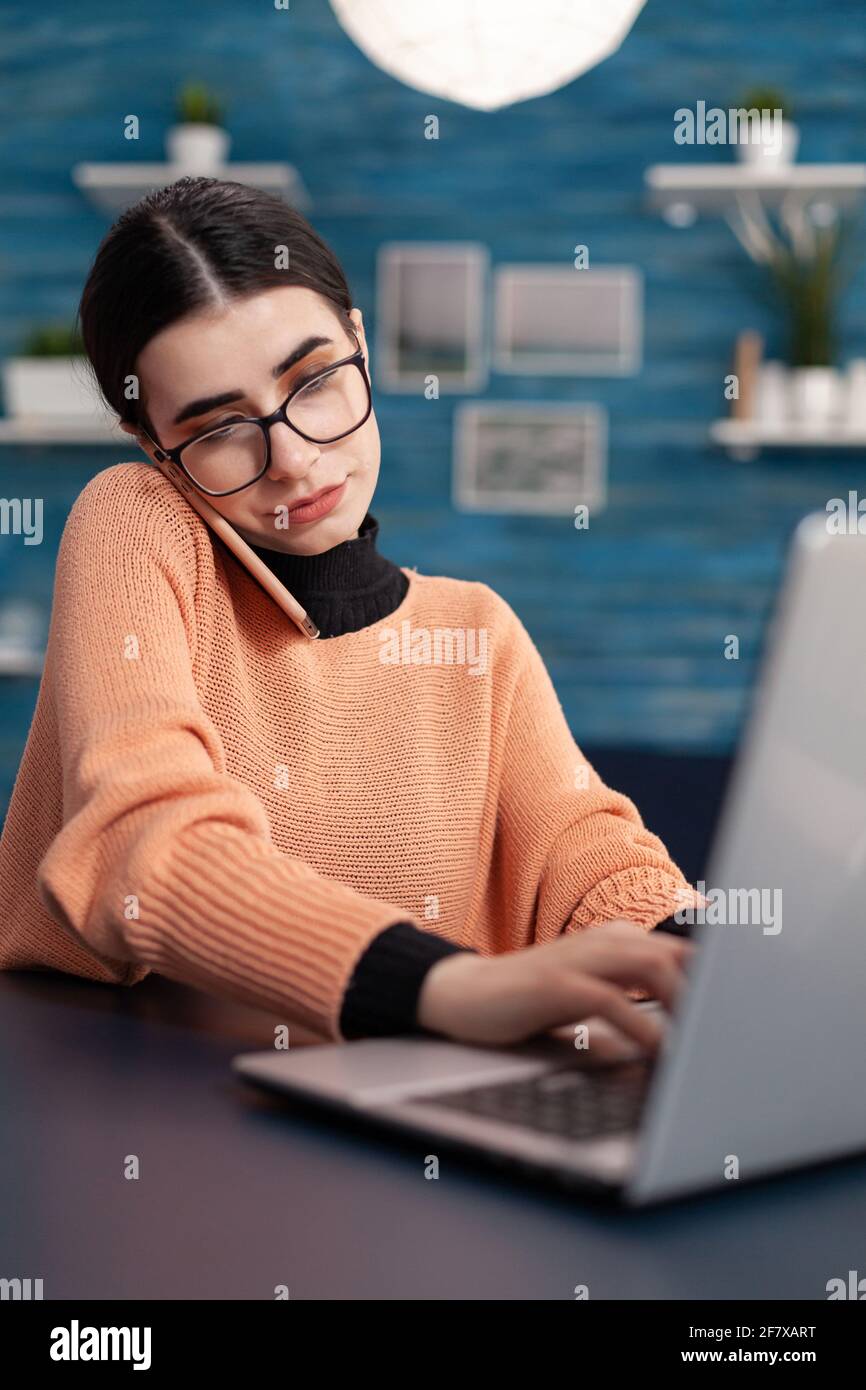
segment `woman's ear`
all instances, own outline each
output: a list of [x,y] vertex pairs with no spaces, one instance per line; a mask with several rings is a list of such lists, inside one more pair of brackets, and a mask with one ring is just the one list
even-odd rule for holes
[[354,325],[364,356],[366,365],[369,371],[369,354],[363,322],[361,310],[357,308],[353,308],[350,312],[350,316]]

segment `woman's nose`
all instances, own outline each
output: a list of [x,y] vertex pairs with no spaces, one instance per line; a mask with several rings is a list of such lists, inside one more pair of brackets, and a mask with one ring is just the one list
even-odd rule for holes
[[320,454],[320,446],[305,440],[285,424],[278,422],[271,427],[271,454],[269,475],[275,479],[296,479],[305,476]]

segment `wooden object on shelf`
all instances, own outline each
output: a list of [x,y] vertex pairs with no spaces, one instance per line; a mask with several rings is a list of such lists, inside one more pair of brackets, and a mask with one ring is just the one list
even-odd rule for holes
[[755,404],[759,374],[763,357],[764,341],[763,336],[755,330],[744,330],[737,337],[735,347],[733,369],[738,382],[738,395],[732,398],[730,415],[732,419],[740,421],[753,420],[755,416]]

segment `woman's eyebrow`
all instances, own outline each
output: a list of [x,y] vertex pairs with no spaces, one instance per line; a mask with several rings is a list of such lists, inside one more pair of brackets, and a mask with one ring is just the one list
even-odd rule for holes
[[[196,399],[184,406],[174,418],[173,425],[179,425],[188,420],[205,414],[209,411],[244,398],[244,392],[236,388],[217,395]],[[272,371],[273,378],[277,379],[299,361],[317,348],[324,345],[332,345],[332,339],[319,335],[310,335],[288,354]]]

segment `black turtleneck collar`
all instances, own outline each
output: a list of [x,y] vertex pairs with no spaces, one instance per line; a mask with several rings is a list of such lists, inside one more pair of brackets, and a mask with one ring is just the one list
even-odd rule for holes
[[364,628],[393,612],[401,603],[409,585],[409,579],[398,566],[379,553],[376,547],[379,525],[368,511],[360,525],[358,535],[316,555],[295,555],[254,545],[253,550],[306,610],[320,631],[320,639],[338,636]]

